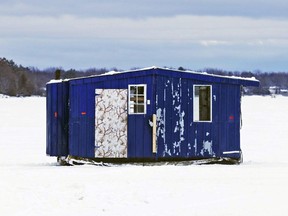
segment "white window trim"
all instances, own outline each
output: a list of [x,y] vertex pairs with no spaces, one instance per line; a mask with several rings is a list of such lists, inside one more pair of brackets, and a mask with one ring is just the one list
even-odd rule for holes
[[[212,100],[213,102],[212,97],[212,91],[213,93],[212,85],[199,84],[195,84],[194,86],[193,84],[193,122],[201,122],[206,123],[204,122],[209,123],[211,123],[213,119],[212,112],[213,114],[212,109],[213,111]],[[209,86],[210,88],[210,121],[207,121],[195,120],[194,110],[195,104],[195,87],[199,87],[197,86]]]
[[[128,86],[128,114],[131,115],[144,115],[146,114],[147,106],[147,85],[145,84],[131,84],[129,85]],[[143,86],[144,88],[144,112],[142,113],[131,113],[130,110],[130,87],[132,86],[136,86],[134,87]]]

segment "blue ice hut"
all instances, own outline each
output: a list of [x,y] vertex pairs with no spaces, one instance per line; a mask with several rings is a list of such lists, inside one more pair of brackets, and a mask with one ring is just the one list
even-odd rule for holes
[[96,161],[149,161],[209,159],[218,160],[229,159],[238,163],[241,159],[240,136],[241,114],[241,86],[258,86],[260,82],[252,78],[228,77],[195,72],[174,70],[155,67],[121,72],[112,72],[102,75],[66,80],[52,81],[47,84],[47,136],[46,151],[47,155],[61,157],[70,157],[92,159]]

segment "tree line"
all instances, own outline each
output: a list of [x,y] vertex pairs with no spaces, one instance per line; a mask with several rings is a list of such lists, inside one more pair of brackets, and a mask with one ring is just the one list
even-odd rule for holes
[[9,60],[5,58],[0,58],[0,94],[3,94],[11,96],[27,96],[36,95],[45,96],[46,87],[46,83],[55,78],[55,71],[60,71],[60,79],[66,79],[87,76],[102,74],[109,71],[109,70],[105,68],[95,69],[97,68],[92,68],[85,70],[73,70],[75,69],[64,70],[60,68],[53,67],[47,68],[42,70],[35,67],[24,67],[21,65],[17,65],[13,60]]
[[[60,68],[52,67],[41,70],[35,67],[24,67],[21,65],[17,65],[13,60],[9,60],[5,58],[0,58],[0,94],[3,94],[11,96],[27,96],[36,95],[45,96],[45,91],[46,83],[55,78],[56,74],[61,79],[67,79],[102,74],[109,71],[121,71],[121,69],[113,68],[109,69],[103,68],[92,68],[85,70],[76,70],[74,69],[64,70]],[[219,69],[207,68],[200,71],[218,75],[229,76],[254,77],[260,81],[260,87],[250,87],[246,89],[246,94],[254,94],[263,95],[270,94],[269,89],[270,86],[276,86],[283,89],[288,89],[288,72],[264,72],[258,71],[254,72],[248,71],[227,71]],[[170,69],[187,70],[191,70],[180,67],[178,68],[172,68]],[[135,67],[130,69],[136,69]]]
[[245,94],[262,95],[268,95],[270,94],[269,87],[275,86],[281,89],[288,89],[288,71],[286,72],[263,72],[259,70],[253,72],[249,71],[241,71],[243,72],[236,71],[230,72],[232,71],[228,71],[216,69],[206,69],[202,71],[212,74],[228,76],[236,76],[246,78],[254,77],[261,82],[259,87],[246,87],[246,89]]

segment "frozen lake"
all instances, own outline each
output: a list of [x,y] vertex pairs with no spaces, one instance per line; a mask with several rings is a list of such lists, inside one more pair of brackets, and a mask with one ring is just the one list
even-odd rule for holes
[[65,167],[57,166],[56,159],[45,156],[46,140],[46,109],[45,98],[38,97],[24,98],[6,98],[0,97],[0,198],[0,215],[80,215],[145,215],[197,215],[201,216],[206,215],[288,215],[288,207],[286,199],[288,192],[288,160],[286,154],[288,150],[288,97],[280,97],[245,96],[242,100],[243,127],[241,131],[241,145],[244,157],[244,163],[240,165],[231,165],[149,166],[135,166],[129,165],[114,167],[77,166]]

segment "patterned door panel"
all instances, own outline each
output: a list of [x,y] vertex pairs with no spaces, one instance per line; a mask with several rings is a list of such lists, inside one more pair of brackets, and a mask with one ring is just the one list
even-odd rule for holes
[[95,158],[127,158],[127,89],[96,89],[96,95],[95,102],[96,100],[95,121]]

